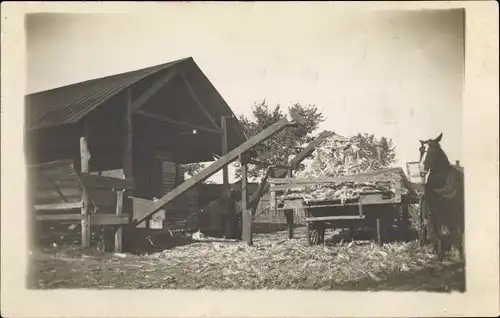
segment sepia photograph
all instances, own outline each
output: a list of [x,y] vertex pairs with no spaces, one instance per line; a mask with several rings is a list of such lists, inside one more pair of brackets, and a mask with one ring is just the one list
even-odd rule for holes
[[385,292],[426,292],[464,295],[469,289],[470,242],[466,203],[470,163],[464,156],[466,53],[466,10],[462,8],[438,8],[371,10],[303,10],[298,14],[267,10],[262,5],[233,5],[207,4],[153,14],[64,12],[29,13],[24,16],[26,89],[24,97],[23,133],[26,179],[27,261],[24,286],[30,291],[63,290],[292,291]]
[[[180,21],[175,30],[161,20],[140,20],[136,17],[60,14],[34,14],[26,16],[28,88],[33,91],[26,96],[26,145],[33,224],[33,246],[30,257],[29,287],[36,288],[117,288],[415,290],[445,291],[465,289],[463,179],[461,162],[461,109],[464,72],[464,9],[364,13],[336,17],[333,24],[318,17],[313,38],[298,29],[294,42],[275,41],[282,27],[270,25],[245,36],[236,28],[212,31],[209,25],[186,30]],[[243,49],[255,60],[239,60]],[[193,42],[179,42],[186,36]]]

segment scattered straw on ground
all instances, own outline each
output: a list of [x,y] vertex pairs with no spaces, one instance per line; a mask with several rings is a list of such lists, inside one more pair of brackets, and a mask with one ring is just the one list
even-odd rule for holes
[[29,287],[36,288],[170,288],[207,289],[312,289],[335,290],[417,290],[440,291],[463,290],[465,283],[464,264],[454,259],[440,264],[434,256],[422,250],[416,242],[404,243],[388,243],[381,247],[371,242],[356,241],[333,245],[307,246],[304,228],[296,229],[296,239],[286,240],[286,232],[254,235],[254,246],[248,246],[244,243],[228,240],[204,239],[158,253],[143,256],[92,252],[83,252],[76,248],[57,248],[31,251]]

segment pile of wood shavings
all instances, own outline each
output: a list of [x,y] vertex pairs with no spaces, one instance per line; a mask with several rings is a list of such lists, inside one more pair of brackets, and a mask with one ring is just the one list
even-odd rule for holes
[[218,290],[223,289],[315,289],[338,290],[421,290],[444,291],[463,289],[465,278],[463,264],[454,259],[444,263],[438,262],[435,256],[418,247],[416,242],[387,244],[380,246],[368,241],[354,241],[332,245],[307,246],[305,228],[297,229],[295,240],[287,240],[287,231],[255,235],[253,246],[248,246],[243,242],[208,238],[161,252],[143,256],[133,255],[91,254],[68,250],[45,251],[34,251],[30,258],[30,288],[170,288]]

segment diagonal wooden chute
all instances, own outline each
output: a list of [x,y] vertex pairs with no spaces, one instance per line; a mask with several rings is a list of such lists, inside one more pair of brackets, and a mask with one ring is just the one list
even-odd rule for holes
[[[256,209],[263,194],[269,190],[269,185],[267,181],[268,177],[279,178],[285,177],[290,169],[294,169],[314,151],[316,147],[328,138],[335,134],[331,131],[324,130],[326,131],[321,132],[316,139],[311,142],[287,164],[288,168],[281,167],[277,167],[269,166],[266,171],[264,178],[260,182],[258,190],[254,193],[250,199],[250,203],[249,205],[252,210],[252,214],[255,215]],[[241,207],[236,212],[237,215],[241,213]]]
[[264,141],[268,139],[286,127],[294,124],[305,125],[305,119],[295,112],[291,111],[287,118],[283,118],[248,140],[220,158],[191,178],[187,180],[155,202],[151,210],[145,213],[143,217],[135,222],[135,226],[145,221],[165,205],[173,200],[186,191],[207,179],[219,171],[245,153]]

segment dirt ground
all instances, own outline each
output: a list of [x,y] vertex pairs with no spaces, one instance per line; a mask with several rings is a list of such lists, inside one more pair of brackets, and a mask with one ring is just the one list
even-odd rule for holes
[[38,248],[30,251],[30,263],[28,277],[28,287],[38,289],[66,288],[137,289],[177,288],[184,289],[304,289],[378,291],[439,291],[444,292],[465,290],[465,265],[454,257],[439,263],[435,256],[420,248],[416,241],[387,243],[381,247],[370,241],[346,241],[330,233],[324,246],[307,246],[305,227],[296,229],[295,239],[288,240],[286,231],[267,233],[263,231],[254,235],[254,246],[249,246],[239,241],[209,238],[202,238],[198,240],[186,239],[177,246],[160,252],[144,255],[104,253],[93,249],[84,251],[77,247],[62,247]]

